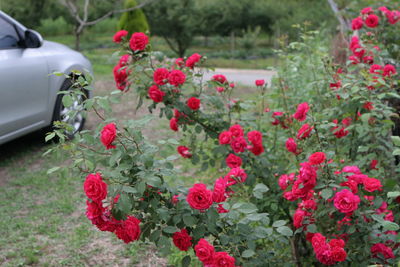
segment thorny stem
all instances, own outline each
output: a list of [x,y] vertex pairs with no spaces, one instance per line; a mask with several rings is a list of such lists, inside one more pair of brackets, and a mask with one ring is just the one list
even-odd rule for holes
[[104,155],[108,155],[108,156],[112,155],[111,153],[107,153],[101,152],[98,151],[93,148],[83,144],[78,144],[79,146],[90,150],[98,154]]
[[92,107],[98,117],[104,121],[105,119],[98,111],[94,106]]

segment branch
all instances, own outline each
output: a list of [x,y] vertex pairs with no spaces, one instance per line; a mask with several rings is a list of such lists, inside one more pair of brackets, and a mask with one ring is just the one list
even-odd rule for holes
[[89,26],[94,25],[99,22],[111,16],[111,15],[120,13],[129,12],[134,10],[139,9],[150,3],[159,0],[147,0],[143,2],[134,7],[124,9],[114,10],[108,12],[102,16],[94,20],[89,22],[85,22],[85,26]]
[[334,0],[327,0],[331,8],[339,22],[341,26],[341,32],[344,33],[345,31],[349,31],[351,28],[350,29],[350,24],[340,13],[339,9],[337,5]]
[[87,22],[88,18],[88,8],[90,0],[85,0],[84,9],[84,19],[83,19],[85,23]]
[[74,19],[80,23],[78,24],[82,24],[83,22],[79,15],[79,13],[77,7],[73,2],[74,1],[68,0],[60,0],[60,3],[66,7],[67,7],[68,10],[73,18],[76,18]]

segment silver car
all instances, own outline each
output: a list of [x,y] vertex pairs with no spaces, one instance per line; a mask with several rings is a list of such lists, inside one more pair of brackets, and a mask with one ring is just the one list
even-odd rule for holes
[[66,115],[74,106],[65,109],[62,103],[62,95],[56,94],[61,90],[68,90],[72,84],[71,80],[63,76],[50,75],[54,72],[61,72],[69,75],[74,70],[92,72],[91,63],[81,54],[61,44],[43,40],[40,34],[25,27],[0,10],[0,145],[8,141],[36,130],[50,126],[54,120],[66,121],[73,126],[73,134],[82,129],[85,120],[80,113],[72,119]]

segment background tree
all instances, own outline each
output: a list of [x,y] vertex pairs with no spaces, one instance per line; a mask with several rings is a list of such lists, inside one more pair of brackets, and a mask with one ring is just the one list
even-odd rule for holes
[[157,35],[164,38],[169,46],[178,56],[183,57],[186,51],[192,43],[199,24],[198,17],[198,10],[196,9],[194,0],[171,0],[167,1],[159,1],[145,7],[145,12],[149,20],[153,35]]
[[[61,4],[65,6],[68,10],[71,16],[75,21],[74,36],[75,34],[75,49],[79,51],[80,45],[80,37],[86,27],[94,25],[110,17],[115,14],[132,11],[138,9],[139,9],[152,2],[154,2],[157,0],[146,0],[137,5],[133,7],[127,8],[121,8],[121,1],[118,0],[114,2],[98,0],[97,1],[102,2],[102,5],[97,6],[96,0],[80,0],[59,0]],[[101,7],[102,10],[96,10],[96,7]]]
[[[118,27],[121,31],[123,29],[128,31],[131,34],[135,32],[145,32],[149,30],[149,26],[147,20],[147,19],[144,13],[141,9],[136,9],[131,11],[123,13],[119,21]],[[127,9],[138,6],[136,0],[126,0],[124,4],[124,8]]]

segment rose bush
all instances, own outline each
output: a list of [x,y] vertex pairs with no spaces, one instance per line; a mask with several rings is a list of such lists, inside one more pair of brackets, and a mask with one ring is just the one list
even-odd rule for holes
[[[292,53],[282,50],[282,65],[269,91],[263,80],[254,81],[259,93],[257,100],[233,99],[232,94],[235,89],[224,75],[216,75],[209,81],[203,81],[201,65],[207,59],[198,54],[172,61],[150,51],[149,40],[143,33],[134,33],[128,41],[123,33],[117,33],[114,39],[121,44],[123,55],[114,71],[117,90],[106,96],[87,99],[84,104],[87,109],[93,109],[103,121],[95,133],[84,131],[73,141],[61,146],[73,155],[75,167],[85,174],[84,190],[87,196],[87,217],[99,230],[112,232],[126,244],[139,239],[154,242],[162,252],[168,253],[172,243],[181,251],[188,251],[192,248],[196,258],[206,266],[261,266],[285,263],[290,251],[294,265],[322,263],[326,265],[341,264],[392,264],[398,252],[396,197],[400,196],[398,177],[399,169],[393,156],[399,155],[400,138],[391,136],[393,109],[386,103],[389,98],[400,98],[396,91],[398,87],[398,67],[384,62],[385,48],[380,42],[378,33],[388,27],[399,26],[384,11],[371,8],[367,13],[364,9],[353,23],[353,29],[363,31],[364,23],[369,31],[351,39],[349,63],[345,66],[332,65],[323,47],[317,45],[319,34],[302,32],[302,40],[288,46]],[[167,182],[175,173],[171,151],[152,144],[143,137],[141,130],[152,117],[116,123],[109,102],[117,102],[133,88],[141,105],[148,99],[150,112],[159,112],[159,116],[168,118],[171,131],[180,139],[157,140],[159,144],[175,145],[172,153],[179,155],[194,168],[200,166],[202,172],[214,167],[213,185],[194,181],[190,188],[172,187]],[[88,82],[79,78],[74,89],[65,96],[77,94]],[[187,266],[193,260],[189,254],[182,258],[182,265]],[[62,128],[54,133],[63,136]]]

